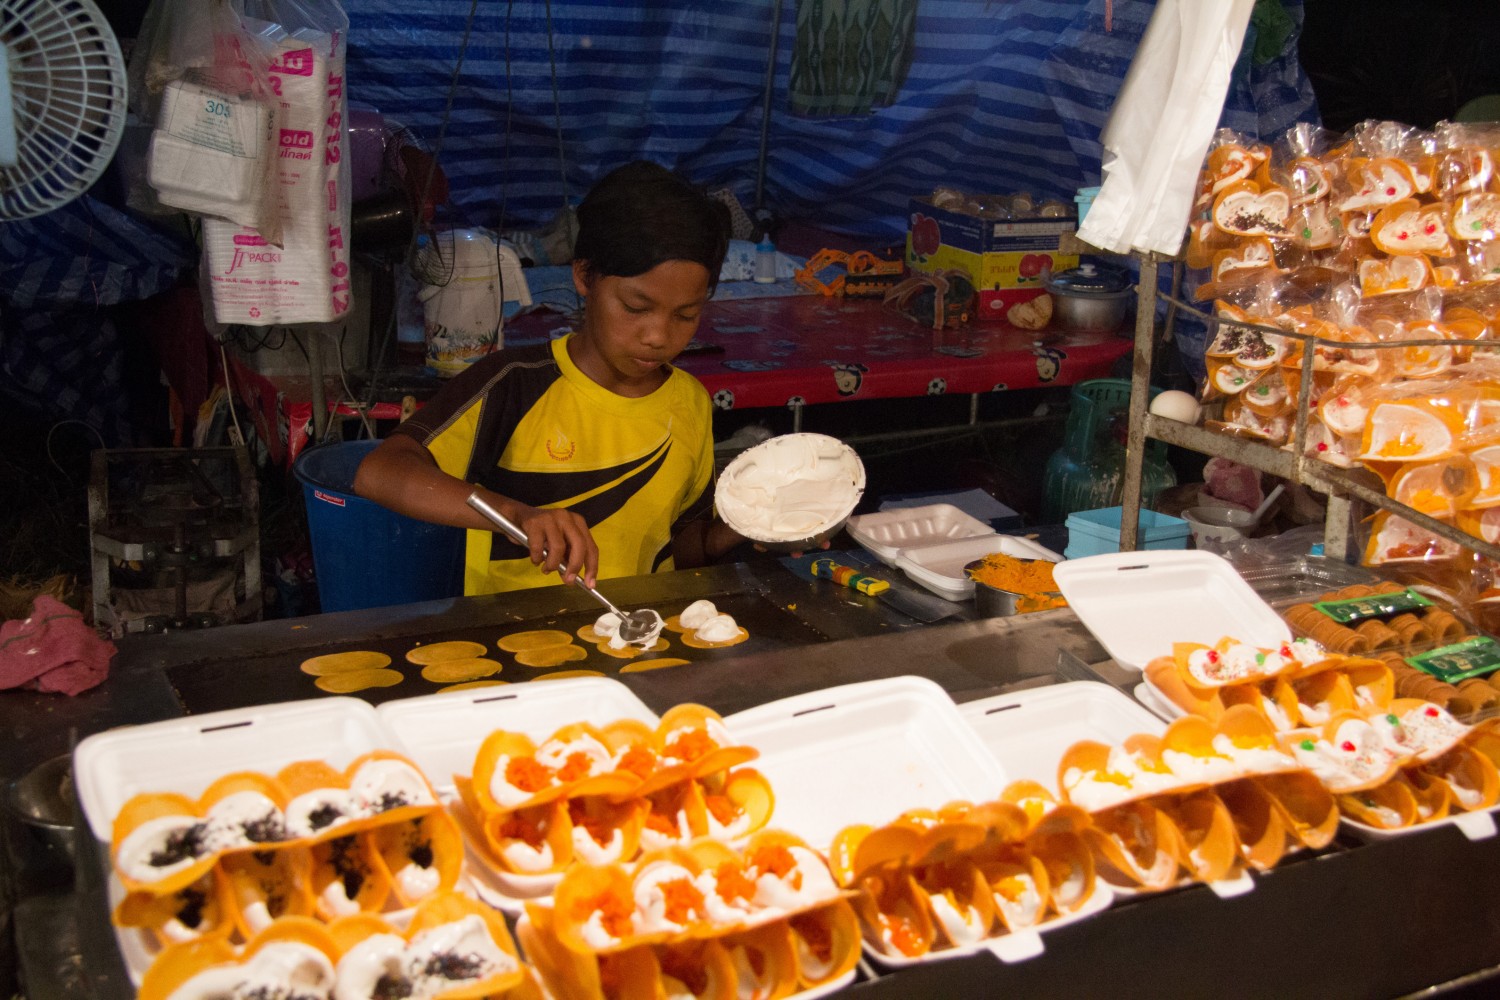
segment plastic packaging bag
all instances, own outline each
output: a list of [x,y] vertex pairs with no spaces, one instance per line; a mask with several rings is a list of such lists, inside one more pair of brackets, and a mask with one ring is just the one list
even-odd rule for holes
[[244,23],[230,0],[154,0],[145,17],[129,69],[133,110],[138,121],[152,126],[143,151],[144,165],[135,165],[130,204],[145,211],[184,211],[254,227],[268,243],[279,245],[282,239],[276,187],[278,121],[270,68],[274,52]]
[[350,269],[347,242],[351,199],[346,134],[345,52],[348,20],[337,0],[245,0],[243,21],[261,43],[270,46],[274,54],[267,71],[277,102],[278,137],[274,185],[282,241],[279,248],[258,228],[210,219],[203,226],[204,264],[200,271],[213,321],[254,325],[331,322],[345,315],[350,309]]

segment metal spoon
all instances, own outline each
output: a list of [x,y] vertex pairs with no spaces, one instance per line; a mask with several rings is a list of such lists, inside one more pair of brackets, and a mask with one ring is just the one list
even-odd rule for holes
[[[647,609],[627,613],[617,607],[596,589],[587,585],[582,576],[578,574],[572,582],[591,595],[620,619],[619,637],[627,643],[633,643],[644,639],[657,629],[660,622],[659,615]],[[477,491],[467,497],[467,503],[495,524],[506,534],[520,545],[529,547],[529,538],[523,530],[480,496]]]

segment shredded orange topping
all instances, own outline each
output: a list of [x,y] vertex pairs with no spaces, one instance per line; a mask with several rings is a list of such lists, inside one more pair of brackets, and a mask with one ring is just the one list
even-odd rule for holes
[[750,860],[753,867],[764,873],[772,874],[779,878],[783,878],[797,868],[797,862],[786,847],[779,845],[769,845],[758,849]]
[[644,779],[650,775],[656,768],[656,755],[645,747],[637,745],[630,747],[620,760],[617,769],[630,772]]
[[1002,553],[993,553],[984,557],[979,566],[969,571],[970,579],[993,588],[1021,595],[1021,600],[1017,602],[1017,612],[1028,612],[1066,606],[1066,601],[1052,593],[1058,590],[1053,576],[1054,564],[1043,560],[1021,560]]
[[686,732],[676,738],[667,748],[668,756],[688,762],[696,761],[718,747],[705,730],[698,729]]
[[645,827],[666,836],[676,837],[679,831],[674,817],[653,811],[646,817]]
[[566,759],[563,766],[557,773],[558,780],[565,783],[577,781],[589,776],[591,769],[590,759],[584,752],[577,751],[570,754]]
[[737,899],[751,900],[755,892],[755,883],[747,877],[735,862],[726,861],[715,870],[716,888],[719,896],[725,901],[731,903]]
[[507,762],[505,773],[506,781],[513,786],[527,792],[535,792],[550,786],[552,781],[552,771],[531,757],[516,757]]
[[597,912],[601,917],[601,925],[606,932],[616,938],[626,937],[633,932],[633,905],[631,901],[605,891],[594,897],[579,899],[575,915],[582,923]]
[[664,914],[668,920],[678,924],[685,924],[703,912],[704,904],[703,893],[688,879],[682,878],[659,883],[658,888],[662,891],[665,904]]
[[715,794],[705,795],[705,803],[707,809],[721,826],[727,826],[737,817],[739,810],[736,806],[727,796]]
[[921,937],[910,921],[891,915],[881,914],[880,918],[885,936],[892,946],[902,954],[911,957],[917,956],[923,953],[924,947]]
[[534,848],[543,841],[544,835],[541,825],[529,820],[518,812],[509,814],[499,828],[498,833],[501,838],[512,840],[521,840]]

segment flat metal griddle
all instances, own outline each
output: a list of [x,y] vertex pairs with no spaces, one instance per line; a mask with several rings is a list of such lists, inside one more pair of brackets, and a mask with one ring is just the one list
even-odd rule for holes
[[[676,632],[662,632],[670,647],[629,660],[611,657],[575,636],[579,628],[593,623],[599,615],[593,611],[558,615],[525,622],[457,628],[434,634],[368,641],[354,635],[344,642],[239,659],[232,656],[167,668],[166,675],[187,713],[198,714],[259,704],[327,696],[299,666],[314,655],[353,650],[375,650],[391,656],[391,667],[406,675],[402,683],[390,687],[370,689],[352,695],[375,703],[433,693],[444,686],[422,679],[421,667],[407,662],[404,655],[416,645],[448,640],[468,640],[484,644],[487,656],[505,665],[493,679],[517,683],[565,670],[594,670],[616,677],[624,666],[662,658],[686,659],[689,663],[653,672],[665,677],[748,654],[756,654],[827,641],[827,637],[760,593],[743,592],[707,595],[720,610],[731,615],[751,635],[739,645],[713,649],[687,647]],[[587,651],[587,658],[552,668],[532,668],[518,664],[512,654],[500,651],[495,643],[504,635],[541,629],[558,629],[576,637],[572,640]],[[683,599],[659,604],[654,608],[666,618],[681,612],[692,600]]]

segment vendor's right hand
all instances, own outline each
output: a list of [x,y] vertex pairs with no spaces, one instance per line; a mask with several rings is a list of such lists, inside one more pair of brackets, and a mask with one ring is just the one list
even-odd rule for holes
[[518,516],[512,517],[528,536],[530,560],[546,573],[559,572],[564,582],[571,583],[580,575],[588,586],[595,586],[598,564],[598,550],[585,521],[581,516],[569,510],[531,507],[519,505]]

